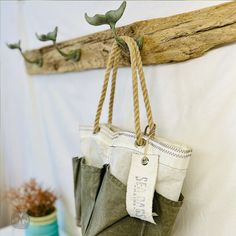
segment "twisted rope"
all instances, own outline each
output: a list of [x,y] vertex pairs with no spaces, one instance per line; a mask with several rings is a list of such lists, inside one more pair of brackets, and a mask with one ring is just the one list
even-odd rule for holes
[[99,123],[101,114],[104,101],[106,96],[107,88],[109,80],[111,70],[114,62],[114,58],[116,54],[117,54],[119,49],[117,44],[113,44],[110,55],[109,56],[105,73],[105,75],[102,90],[100,97],[98,106],[94,123],[94,133],[100,132],[98,131],[100,130]]
[[133,40],[133,46],[135,50],[136,54],[137,62],[137,66],[139,74],[140,81],[145,105],[148,122],[148,125],[151,132],[150,133],[151,136],[153,136],[155,135],[155,131],[156,127],[153,121],[153,119],[150,102],[147,88],[146,83],[145,77],[142,64],[140,53],[139,49],[136,43]]
[[[138,70],[144,100],[148,121],[148,125],[151,131],[155,130],[155,125],[153,121],[150,103],[146,86],[144,74],[139,50],[135,41],[131,38],[126,36],[122,36],[122,38],[126,43],[129,49],[130,53],[131,64],[132,74],[133,100],[134,116],[136,139],[136,144],[140,146],[145,144],[145,140],[142,138],[142,134],[140,124],[139,99],[138,95],[138,91],[137,70]],[[94,133],[97,133],[99,130],[99,123],[103,105],[106,95],[110,74],[113,67],[112,80],[111,91],[110,96],[109,107],[108,124],[112,123],[113,110],[116,82],[117,73],[118,69],[118,65],[121,53],[121,49],[114,43],[108,60],[103,86],[102,92],[100,98],[98,106],[94,126]]]
[[144,145],[144,139],[142,138],[142,134],[140,124],[140,117],[139,106],[138,87],[137,73],[136,66],[137,62],[135,49],[134,48],[132,42],[133,39],[128,37],[125,37],[123,38],[128,46],[130,53],[131,65],[132,73],[132,77],[133,95],[133,103],[134,115],[135,121],[134,119],[135,124],[136,142],[136,144],[140,146]]
[[108,120],[108,124],[110,125],[112,124],[113,112],[113,108],[115,92],[116,82],[118,67],[120,55],[120,51],[117,50],[117,54],[115,56],[113,65],[112,82],[110,96],[109,107]]

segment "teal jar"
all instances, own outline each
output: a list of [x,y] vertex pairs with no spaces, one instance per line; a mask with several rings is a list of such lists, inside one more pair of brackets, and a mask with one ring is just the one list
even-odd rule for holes
[[57,220],[56,209],[54,212],[49,215],[42,217],[31,217],[30,215],[30,221],[28,227],[26,228],[25,235],[28,236],[59,236]]

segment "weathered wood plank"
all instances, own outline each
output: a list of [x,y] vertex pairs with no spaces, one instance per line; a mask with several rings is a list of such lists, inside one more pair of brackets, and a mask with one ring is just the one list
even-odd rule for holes
[[[236,42],[236,2],[230,2],[228,3],[168,17],[141,21],[125,26],[118,28],[118,35],[139,36],[144,36],[144,45],[141,53],[143,64],[148,65],[183,61],[198,57],[202,55],[209,50],[229,43]],[[79,62],[66,61],[60,55],[52,46],[48,46],[38,49],[27,51],[26,55],[31,58],[42,56],[45,64],[40,68],[35,65],[26,63],[26,67],[29,74],[44,74],[86,70],[90,69],[103,68],[105,67],[111,45],[113,41],[111,31],[107,30],[78,38],[62,42],[58,44],[61,49],[68,51],[79,48],[82,50],[81,58]],[[129,60],[124,56],[121,62],[121,66],[128,66]]]

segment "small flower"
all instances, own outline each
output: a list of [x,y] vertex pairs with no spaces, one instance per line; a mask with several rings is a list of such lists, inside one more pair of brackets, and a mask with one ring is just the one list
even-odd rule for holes
[[31,179],[31,180],[25,183],[21,186],[19,188],[11,189],[7,192],[6,196],[15,211],[21,211],[21,209],[24,209],[29,215],[34,216],[44,216],[53,212],[55,208],[54,205],[57,198],[53,191],[47,189],[43,189],[36,181],[35,179]]

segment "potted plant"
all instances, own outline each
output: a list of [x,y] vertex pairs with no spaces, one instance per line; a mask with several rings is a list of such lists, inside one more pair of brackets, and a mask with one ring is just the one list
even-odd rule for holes
[[[55,202],[57,198],[55,193],[49,189],[44,189],[41,185],[37,183],[35,179],[31,179],[19,187],[10,189],[7,193],[7,198],[13,208],[13,218],[17,219],[22,221],[26,229],[26,236],[58,236],[58,229],[56,211]],[[16,220],[13,220],[13,224],[17,224]]]

